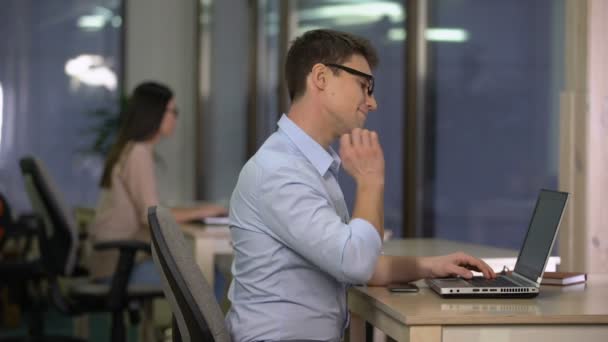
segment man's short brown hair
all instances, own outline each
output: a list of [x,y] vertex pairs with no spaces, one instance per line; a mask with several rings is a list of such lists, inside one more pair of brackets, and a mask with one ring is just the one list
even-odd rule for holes
[[293,101],[303,95],[306,89],[306,80],[307,76],[311,71],[313,66],[318,63],[329,64],[342,64],[354,55],[360,55],[366,59],[371,68],[375,68],[378,62],[377,53],[371,44],[367,39],[343,32],[325,29],[319,29],[306,32],[294,40],[287,54],[285,68],[286,80],[290,98]]

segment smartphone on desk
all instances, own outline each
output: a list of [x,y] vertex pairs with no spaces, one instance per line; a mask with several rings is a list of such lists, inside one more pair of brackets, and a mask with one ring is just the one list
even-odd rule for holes
[[414,284],[410,283],[403,283],[399,284],[390,284],[386,287],[390,292],[401,293],[411,293],[418,292],[419,288]]

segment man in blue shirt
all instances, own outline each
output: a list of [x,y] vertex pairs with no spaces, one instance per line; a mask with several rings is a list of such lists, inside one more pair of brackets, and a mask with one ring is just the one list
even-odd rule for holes
[[[228,295],[232,305],[226,319],[233,341],[283,341],[294,340],[339,341],[348,324],[347,289],[352,284],[383,285],[394,282],[405,282],[427,277],[458,275],[469,278],[471,268],[481,270],[486,277],[494,277],[492,270],[482,261],[462,253],[436,257],[398,257],[381,255],[383,230],[384,158],[377,134],[363,128],[368,113],[377,109],[377,104],[373,95],[374,81],[371,70],[377,63],[376,52],[367,40],[345,33],[329,30],[315,30],[306,33],[294,41],[288,53],[285,67],[288,88],[292,103],[288,113],[279,120],[278,129],[243,167],[230,202],[230,222],[235,258],[232,270],[234,278]],[[337,178],[340,166],[355,179],[357,189],[353,215],[349,215]],[[335,139],[340,139],[340,156],[329,146]]]

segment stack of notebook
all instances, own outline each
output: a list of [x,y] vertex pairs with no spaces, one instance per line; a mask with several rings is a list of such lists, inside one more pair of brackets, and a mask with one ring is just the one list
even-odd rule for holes
[[541,284],[546,285],[562,285],[562,286],[574,284],[582,283],[586,282],[587,277],[586,273],[576,272],[545,272],[542,279]]

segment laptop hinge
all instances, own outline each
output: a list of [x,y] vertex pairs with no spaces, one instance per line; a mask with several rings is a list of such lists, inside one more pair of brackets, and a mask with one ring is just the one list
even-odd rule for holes
[[533,284],[536,287],[540,287],[540,284],[527,278],[526,277],[515,272],[511,272],[513,273],[511,274],[517,281],[522,282],[523,282],[523,285],[529,286],[529,284]]

